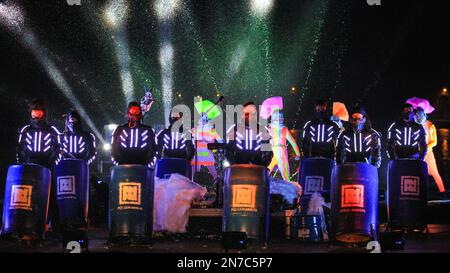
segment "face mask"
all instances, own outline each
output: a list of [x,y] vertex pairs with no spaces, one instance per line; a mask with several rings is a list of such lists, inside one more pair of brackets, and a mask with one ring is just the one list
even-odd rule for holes
[[133,122],[136,122],[140,120],[141,118],[141,111],[140,107],[136,106],[132,106],[128,111],[128,119]]
[[43,110],[33,110],[32,109],[31,114],[32,119],[39,119],[37,120],[43,119],[45,115],[45,111]]
[[181,118],[179,117],[170,117],[169,119],[169,123],[172,125],[173,124],[178,120]]
[[80,130],[81,128],[80,124],[77,118],[70,116],[69,116],[66,121],[66,125],[68,129],[72,132],[75,132]]
[[351,125],[354,131],[359,132],[364,129],[365,122],[365,118],[363,114],[359,113],[354,113],[351,117]]
[[319,120],[323,120],[326,119],[327,115],[327,113],[325,112],[316,112],[315,114],[316,118],[321,119]]
[[426,118],[422,118],[420,122],[419,118],[416,116],[414,116],[414,121],[419,124],[424,125],[426,121]]
[[363,130],[364,128],[364,123],[352,123],[352,127],[354,131],[359,132]]
[[414,117],[413,118],[414,114],[415,113],[409,112],[404,113],[402,114],[402,118],[405,120],[412,121]]
[[32,117],[31,122],[31,124],[33,128],[43,128],[46,124],[46,123],[45,119],[33,119]]

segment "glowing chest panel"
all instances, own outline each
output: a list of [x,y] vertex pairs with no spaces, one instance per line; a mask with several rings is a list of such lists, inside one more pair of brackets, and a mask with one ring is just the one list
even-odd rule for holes
[[63,151],[67,153],[74,154],[79,154],[85,152],[86,148],[86,143],[85,139],[81,136],[73,135],[65,135],[63,141],[62,145],[63,147]]
[[257,151],[261,149],[262,133],[259,133],[259,134],[255,136],[252,129],[245,129],[244,134],[242,134],[238,132],[236,132],[236,146],[241,150],[250,150]]
[[148,131],[149,130],[145,129],[133,128],[135,129],[123,130],[120,135],[119,140],[120,144],[123,148],[136,149],[140,149],[145,148],[148,144]]
[[399,146],[408,146],[413,147],[418,145],[418,140],[420,136],[420,130],[412,131],[412,127],[408,127],[400,128],[396,128],[394,132],[393,131],[395,138],[396,144]]
[[309,133],[311,138],[311,141],[317,143],[330,143],[333,139],[335,132],[333,129],[333,126],[328,126],[328,127],[324,124],[320,124],[316,125],[311,125]]
[[48,151],[51,147],[53,143],[53,138],[51,137],[51,133],[49,133],[42,131],[32,131],[30,132],[26,132],[25,136],[25,140],[27,147],[29,151],[38,153],[40,152],[44,153]]
[[353,135],[344,135],[343,139],[344,139],[345,150],[350,153],[365,153],[370,151],[372,142],[373,141],[371,135],[364,136],[363,134],[359,133],[353,133]]
[[170,135],[169,133],[165,134],[163,139],[164,141],[164,148],[166,149],[175,150],[182,149],[186,147],[186,135],[178,132],[170,132]]

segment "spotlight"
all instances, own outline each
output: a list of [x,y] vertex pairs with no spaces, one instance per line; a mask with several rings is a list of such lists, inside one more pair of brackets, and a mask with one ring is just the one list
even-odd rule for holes
[[157,0],[155,3],[154,8],[158,17],[160,21],[167,21],[173,19],[177,10],[179,9],[181,2],[180,0]]
[[106,151],[110,151],[111,149],[111,144],[107,143],[103,144],[103,150]]
[[0,2],[0,23],[4,24],[4,25],[12,30],[16,30],[20,32],[23,26],[24,26],[25,18],[24,13],[20,7],[12,4],[10,3],[6,3]]
[[256,15],[261,17],[266,15],[269,13],[273,6],[273,0],[251,0],[251,2],[250,4],[252,13]]
[[164,116],[167,123],[169,118],[169,117],[172,106],[173,92],[173,66],[174,50],[170,42],[165,42],[160,50],[160,59],[159,59],[161,68],[162,84],[163,98]]
[[447,88],[443,88],[441,92],[441,95],[445,96],[448,95],[448,89]]
[[115,29],[120,27],[126,19],[128,11],[128,7],[125,1],[123,0],[116,0],[109,2],[105,10],[104,11],[104,18],[106,22],[110,27]]

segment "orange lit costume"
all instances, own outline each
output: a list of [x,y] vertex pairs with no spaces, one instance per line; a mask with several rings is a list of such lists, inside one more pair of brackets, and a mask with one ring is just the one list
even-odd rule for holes
[[290,132],[288,128],[283,125],[279,126],[274,126],[274,123],[272,123],[269,129],[271,140],[273,155],[274,155],[271,162],[268,167],[271,173],[273,169],[276,165],[282,176],[283,180],[290,181],[290,170],[288,157],[287,140],[293,148],[296,155],[299,158],[300,154],[299,148],[294,138]]
[[425,160],[428,166],[428,170],[429,174],[433,177],[438,188],[440,192],[444,192],[445,188],[441,177],[438,170],[435,158],[433,151],[433,146],[434,148],[437,144],[437,134],[436,129],[434,125],[431,121],[428,120],[427,119],[423,125],[427,135],[427,147],[428,151]]

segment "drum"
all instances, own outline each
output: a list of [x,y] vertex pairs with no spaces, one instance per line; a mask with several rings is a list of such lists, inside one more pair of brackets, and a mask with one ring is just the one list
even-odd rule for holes
[[9,167],[7,174],[3,213],[3,223],[1,232],[2,236],[10,236],[17,239],[30,240],[43,240],[45,232],[45,227],[47,220],[49,203],[51,180],[51,173],[49,169],[39,165],[33,164],[24,164],[22,165],[13,165]]
[[367,163],[346,163],[333,168],[331,199],[331,226],[332,234],[336,241],[347,243],[360,243],[368,241],[376,236],[378,225],[378,173],[377,168]]
[[268,241],[269,218],[270,214],[269,205],[270,184],[268,171],[266,167],[257,165],[247,164],[236,164],[225,169],[224,186],[224,205],[223,209],[224,213],[222,225],[222,231],[227,232],[246,232],[248,238]]
[[304,158],[301,162],[300,168],[299,179],[299,183],[301,184],[303,192],[301,199],[301,204],[302,210],[306,210],[308,206],[311,197],[314,192],[320,192],[324,197],[326,202],[329,202],[329,197],[331,181],[332,172],[335,162],[332,160],[324,158]]
[[174,158],[162,158],[157,161],[156,166],[156,177],[165,179],[169,178],[172,173],[176,173],[182,175],[186,177],[191,178],[191,167],[190,162],[184,159]]
[[56,187],[56,196],[60,222],[64,231],[73,231],[87,228],[88,218],[89,190],[89,167],[86,161],[74,159],[64,159],[55,167]]
[[428,176],[427,165],[425,162],[417,160],[408,160],[393,160],[388,163],[388,184],[387,191],[388,221],[389,227],[394,228],[426,228],[427,190],[427,182]]
[[153,209],[154,187],[153,169],[143,165],[120,165],[112,168],[111,173],[111,181],[109,187],[109,220],[110,242],[114,243],[119,242],[129,242],[146,243],[150,241],[153,229]]

